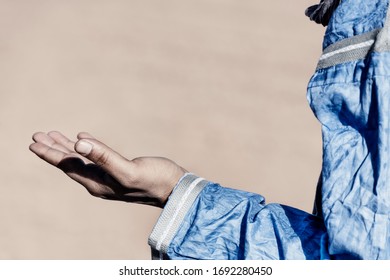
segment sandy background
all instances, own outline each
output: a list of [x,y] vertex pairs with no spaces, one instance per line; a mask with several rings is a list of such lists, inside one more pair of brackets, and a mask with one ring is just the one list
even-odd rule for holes
[[309,21],[304,15],[305,8],[317,2],[313,0],[234,1],[230,0],[118,0],[112,1],[90,0],[51,1],[45,0],[0,0],[0,127],[1,131],[0,244],[0,259],[150,259],[147,238],[160,213],[159,209],[93,198],[83,188],[60,172],[39,159],[28,150],[34,131],[60,130],[73,139],[79,131],[88,131],[129,158],[146,155],[169,157],[196,174],[226,186],[261,193],[271,202],[279,202],[310,211],[321,163],[321,134],[319,125],[308,107],[305,94],[307,84],[320,54],[324,28]]

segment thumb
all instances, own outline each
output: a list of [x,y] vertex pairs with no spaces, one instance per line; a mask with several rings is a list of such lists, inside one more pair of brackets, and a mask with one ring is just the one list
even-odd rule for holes
[[90,160],[94,163],[99,166],[113,177],[120,182],[126,181],[126,177],[128,179],[130,171],[131,173],[130,162],[128,160],[103,143],[96,139],[88,138],[82,138],[75,143],[75,151]]

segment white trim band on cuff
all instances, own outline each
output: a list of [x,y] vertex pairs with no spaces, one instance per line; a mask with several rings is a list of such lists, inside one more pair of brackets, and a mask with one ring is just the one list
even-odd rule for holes
[[200,193],[209,182],[191,173],[186,173],[179,181],[169,198],[167,203],[156,224],[149,238],[148,243],[152,248],[152,250],[160,252],[160,260],[162,255],[166,253],[169,245],[189,210]]

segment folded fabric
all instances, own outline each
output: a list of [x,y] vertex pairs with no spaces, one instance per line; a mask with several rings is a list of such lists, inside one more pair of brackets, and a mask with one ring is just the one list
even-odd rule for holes
[[280,204],[266,204],[264,196],[224,187],[188,173],[179,181],[150,236],[149,243],[152,248],[154,258],[167,259],[390,259],[390,31],[389,0],[342,0],[330,19],[323,43],[323,51],[314,74],[308,85],[307,97],[311,108],[322,126],[323,144],[323,162],[316,203],[316,213],[312,214]]
[[322,0],[319,4],[308,7],[305,12],[306,16],[307,16],[313,21],[324,26],[327,26],[331,16],[336,8],[337,8],[341,1],[342,0]]

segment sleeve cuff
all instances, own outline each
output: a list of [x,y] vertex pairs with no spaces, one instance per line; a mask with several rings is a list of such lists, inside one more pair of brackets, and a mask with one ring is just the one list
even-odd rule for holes
[[209,182],[202,178],[190,173],[186,173],[178,182],[169,198],[167,203],[149,237],[148,242],[152,249],[152,259],[164,259],[170,243],[179,228],[187,213],[190,209],[200,193]]

